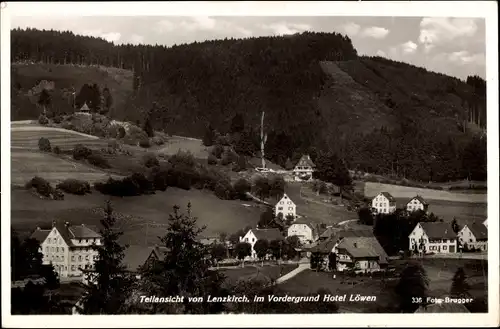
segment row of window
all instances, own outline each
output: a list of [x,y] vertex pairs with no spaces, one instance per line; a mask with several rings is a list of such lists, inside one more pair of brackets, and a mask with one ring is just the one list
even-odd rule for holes
[[[64,255],[49,255],[47,258],[51,260],[60,261],[64,261],[65,258]],[[77,257],[76,258],[73,254],[71,257],[71,261],[77,261],[75,260],[82,261],[83,261],[83,257],[81,255]],[[89,255],[85,255],[84,258],[87,261],[91,259]],[[98,256],[96,255],[95,254],[92,258],[94,261],[98,259]]]
[[[293,211],[293,207],[288,207],[289,212],[290,211]],[[283,209],[283,207],[278,207],[278,210],[282,211]]]
[[50,247],[46,246],[45,249],[45,250],[48,254],[49,250],[52,252],[60,252],[58,251],[64,252],[65,250],[65,248],[63,247]]
[[[55,265],[54,267],[57,272],[66,271],[68,270],[68,266],[60,265]],[[71,267],[71,271],[76,271],[80,270],[81,267],[77,265],[72,265]],[[90,264],[85,264],[83,267],[86,269],[91,269],[94,267]]]
[[[287,201],[287,204],[290,205],[293,203],[291,201]],[[283,205],[284,203],[284,201],[280,201],[280,204]]]

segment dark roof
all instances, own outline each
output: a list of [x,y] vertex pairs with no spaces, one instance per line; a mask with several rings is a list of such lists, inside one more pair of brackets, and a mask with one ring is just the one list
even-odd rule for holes
[[410,199],[407,203],[407,204],[411,202],[414,199],[416,199],[420,201],[423,205],[427,206],[428,204],[426,200],[421,196],[420,195],[416,195],[416,196]]
[[394,197],[388,192],[382,192],[378,194],[381,194],[387,198],[390,202],[394,202],[396,201]]
[[39,227],[31,234],[30,238],[36,239],[40,244],[44,242],[48,235],[51,231],[51,229],[40,229]]
[[330,238],[335,232],[339,230],[338,228],[328,227],[320,234],[320,238]]
[[453,230],[450,223],[438,222],[422,222],[418,224],[420,224],[425,232],[429,239],[453,239],[457,237]]
[[258,240],[266,240],[270,241],[275,240],[279,240],[284,239],[283,236],[279,230],[279,229],[274,228],[272,229],[253,229],[251,230]]
[[311,159],[309,155],[303,155],[297,163],[296,166],[306,166],[315,167],[315,166]]
[[342,240],[338,246],[338,250],[344,250],[354,258],[365,258],[378,257],[380,263],[387,263],[387,255],[385,251],[376,238],[377,237],[347,237]]
[[463,304],[447,303],[441,303],[437,304],[432,304],[425,306],[421,306],[414,312],[417,313],[470,313],[470,312]]
[[97,233],[97,228],[93,226],[85,226],[84,224],[76,226],[77,225],[69,225],[69,223],[64,223],[61,221],[55,221],[54,225],[68,246],[74,246],[70,239],[83,239],[100,238],[100,234]]
[[123,263],[126,267],[127,270],[134,272],[138,270],[140,266],[144,265],[147,259],[151,256],[155,257],[158,259],[163,256],[158,253],[158,249],[153,247],[142,246],[136,245],[131,245],[125,249],[124,254]]
[[[327,239],[320,243],[315,247],[311,248],[311,252],[317,252],[330,253],[336,243],[342,239],[349,237],[374,237],[372,230],[356,230],[352,229],[342,230],[334,228],[328,228],[329,234],[330,234]],[[321,235],[321,236],[325,236],[326,232]]]
[[466,225],[472,233],[476,239],[477,240],[484,240],[488,238],[488,236],[487,227],[482,224],[474,223],[473,224],[467,225]]

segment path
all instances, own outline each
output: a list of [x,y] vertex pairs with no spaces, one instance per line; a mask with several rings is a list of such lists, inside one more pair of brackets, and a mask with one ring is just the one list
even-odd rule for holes
[[358,219],[352,219],[348,220],[345,220],[337,224],[337,225],[341,226],[342,225],[346,225],[348,223],[358,221]]
[[82,136],[91,139],[99,139],[99,137],[87,134],[81,133],[76,131],[60,128],[52,127],[34,126],[30,126],[12,127],[11,125],[11,132],[14,131],[56,131],[69,133]]
[[488,254],[486,253],[461,253],[463,254],[457,253],[450,253],[448,254],[442,254],[426,255],[423,257],[416,255],[417,256],[412,256],[412,258],[420,259],[424,258],[447,259],[469,259],[484,260],[488,260]]
[[288,273],[283,276],[280,277],[276,280],[275,285],[280,284],[288,280],[305,270],[310,269],[310,263],[301,263],[303,264],[299,264],[297,268]]

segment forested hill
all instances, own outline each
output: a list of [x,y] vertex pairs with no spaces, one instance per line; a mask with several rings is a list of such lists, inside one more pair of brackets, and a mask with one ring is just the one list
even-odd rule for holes
[[[194,137],[203,137],[208,123],[220,132],[235,132],[252,139],[256,137],[261,115],[265,111],[265,125],[268,136],[266,147],[268,157],[281,165],[300,156],[301,152],[309,152],[312,157],[320,150],[334,150],[346,160],[350,168],[423,180],[443,181],[471,177],[482,181],[486,175],[486,140],[474,134],[486,126],[486,82],[478,77],[470,77],[464,81],[409,65],[377,57],[359,57],[348,37],[334,33],[303,33],[290,36],[216,40],[170,47],[121,45],[117,46],[97,38],[76,36],[69,32],[26,30],[13,30],[12,35],[12,60],[62,64],[104,65],[134,70],[130,93],[119,94],[127,100],[110,112],[117,118],[143,122],[147,115],[158,130]],[[45,73],[44,79],[50,80],[50,74]],[[92,81],[102,87],[102,81]],[[16,85],[18,89],[32,88]]]

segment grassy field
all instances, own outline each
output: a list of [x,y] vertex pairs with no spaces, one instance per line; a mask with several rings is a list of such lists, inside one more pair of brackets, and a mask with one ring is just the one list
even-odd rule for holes
[[469,203],[487,203],[487,193],[480,194],[476,193],[470,194],[455,192],[410,187],[379,183],[365,182],[364,187],[364,195],[369,198],[373,197],[382,191],[391,193],[395,198],[411,198],[418,194],[426,199],[431,200],[447,201]]
[[[117,213],[118,223],[125,233],[122,239],[124,243],[145,245],[153,245],[158,242],[157,237],[165,232],[168,216],[173,210],[173,205],[179,205],[184,213],[188,202],[192,203],[192,214],[197,217],[199,226],[208,226],[202,234],[204,236],[217,236],[221,231],[230,234],[249,225],[254,225],[258,222],[262,207],[252,205],[247,207],[240,201],[230,201],[220,200],[208,191],[193,190],[187,191],[175,188],[170,188],[163,192],[158,192],[153,195],[146,195],[130,198],[110,197],[114,209]],[[66,195],[64,201],[58,201],[41,199],[26,190],[18,189],[12,189],[11,198],[11,222],[13,228],[21,231],[32,230],[38,225],[50,225],[53,219],[58,218],[70,221],[75,224],[83,223],[96,225],[103,216],[98,213],[94,213],[92,209],[103,206],[108,197],[94,191],[92,194],[84,196]]]
[[157,147],[153,149],[157,154],[163,154],[168,156],[176,154],[179,150],[188,151],[192,153],[195,158],[202,159],[207,159],[209,154],[208,148],[202,144],[202,141],[197,139],[185,138],[177,136],[170,136],[164,145]]
[[[346,278],[339,276],[334,280],[331,273],[319,272],[308,270],[301,273],[282,284],[280,288],[292,295],[302,295],[315,292],[321,288],[329,290],[333,294],[347,294],[349,299],[349,294],[372,295],[377,297],[377,303],[364,303],[346,302],[339,305],[341,311],[365,313],[374,312],[379,308],[390,309],[397,305],[397,296],[394,291],[398,279],[371,279],[366,277]],[[475,260],[445,259],[421,259],[430,281],[429,288],[429,295],[435,297],[443,297],[448,294],[451,284],[451,280],[456,270],[463,266],[471,287],[469,291],[475,299],[487,296],[487,262]],[[398,271],[402,270],[406,261],[400,260],[393,262]]]
[[275,280],[280,277],[288,273],[297,268],[297,264],[284,264],[280,266],[276,265],[265,265],[264,267],[251,265],[246,265],[242,268],[228,269],[220,269],[219,271],[225,275],[226,279],[226,283],[233,285],[236,284],[239,279],[246,276],[250,276],[258,273],[262,273],[268,277],[272,280]]

